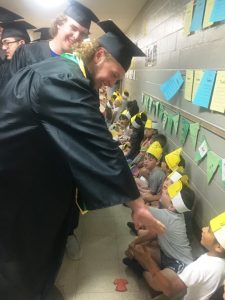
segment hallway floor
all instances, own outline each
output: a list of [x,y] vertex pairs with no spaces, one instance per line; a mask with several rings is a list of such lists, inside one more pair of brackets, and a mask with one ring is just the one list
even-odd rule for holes
[[[56,284],[63,294],[66,300],[147,300],[151,299],[150,291],[145,283],[142,279],[138,279],[134,273],[123,265],[122,260],[124,256],[124,252],[128,245],[135,237],[130,233],[129,229],[125,224],[131,220],[130,209],[121,205],[117,206],[90,212],[80,218],[80,223],[77,235],[81,243],[83,255],[80,261],[74,261],[70,259],[65,255],[63,263],[58,276]],[[117,292],[113,283],[116,278],[124,278],[128,281],[127,292]]]

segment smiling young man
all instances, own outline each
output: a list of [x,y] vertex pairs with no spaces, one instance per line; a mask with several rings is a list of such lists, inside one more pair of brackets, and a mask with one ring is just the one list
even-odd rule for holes
[[95,14],[88,8],[82,4],[74,0],[70,0],[70,3],[66,9],[65,8],[64,14],[56,18],[54,22],[50,31],[53,39],[49,41],[42,41],[29,44],[18,48],[15,52],[13,57],[6,71],[5,69],[3,75],[0,68],[1,81],[0,82],[0,88],[3,88],[10,78],[20,69],[24,67],[41,61],[50,57],[56,57],[66,52],[72,52],[75,43],[81,43],[84,39],[88,37],[91,23],[91,21],[98,22],[99,20]]
[[90,46],[88,54],[81,51],[82,57],[69,54],[57,59],[52,58],[25,68],[13,76],[1,94],[0,119],[0,186],[1,202],[0,219],[3,225],[0,229],[0,299],[44,299],[52,286],[63,256],[67,237],[71,226],[71,208],[73,204],[73,191],[76,186],[79,190],[78,203],[83,212],[127,202],[131,208],[133,219],[137,227],[144,226],[161,233],[165,228],[160,222],[156,221],[144,205],[124,156],[108,130],[104,118],[99,110],[99,101],[98,88],[107,83],[111,86],[124,76],[130,65],[133,56],[144,56],[143,52],[123,34],[111,20],[99,23],[105,32],[94,47]]

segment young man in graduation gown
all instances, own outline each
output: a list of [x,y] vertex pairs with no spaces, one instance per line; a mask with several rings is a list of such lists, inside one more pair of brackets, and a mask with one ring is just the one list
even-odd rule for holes
[[[12,22],[2,23],[0,25],[3,28],[1,38],[1,48],[5,56],[4,62],[0,65],[0,87],[5,81],[5,74],[7,73],[9,66],[10,61],[12,58],[17,48],[22,45],[26,44],[30,42],[30,38],[27,32],[27,28],[30,24],[24,21],[20,21],[16,22]],[[1,21],[1,17],[0,15],[0,19]]]
[[[12,76],[20,69],[28,65],[39,62],[50,57],[56,57],[65,52],[71,52],[75,43],[78,44],[82,42],[84,38],[88,37],[91,24],[91,21],[96,22],[98,21],[97,16],[88,8],[82,4],[74,0],[70,0],[69,4],[62,15],[56,18],[52,26],[51,31],[53,39],[49,41],[47,40],[33,43],[18,48],[9,64],[8,63],[0,68],[0,90],[2,90],[5,85]],[[74,233],[74,228],[78,227],[78,216],[79,212],[74,204],[73,211],[74,215],[71,219],[71,230],[69,233],[67,247],[67,253],[70,258],[77,259],[80,257],[80,248],[79,243]],[[11,31],[12,33],[19,30],[15,24]]]
[[[18,48],[13,57],[7,69],[8,70],[4,70],[4,76],[0,83],[0,89],[2,89],[11,77],[20,69],[24,67],[41,61],[50,57],[56,57],[63,53],[72,51],[72,47],[76,41],[77,44],[81,42],[88,37],[91,21],[98,22],[99,20],[95,14],[88,8],[82,4],[74,0],[70,0],[70,3],[66,9],[65,8],[64,14],[56,18],[52,25],[51,32],[53,39],[49,41],[43,41],[32,43],[23,46]],[[1,74],[1,68],[0,71]]]
[[61,263],[70,224],[72,197],[75,185],[79,190],[79,206],[84,210],[92,210],[123,203],[128,203],[132,210],[133,220],[137,227],[145,226],[159,232],[164,230],[163,225],[155,220],[145,207],[123,154],[111,137],[99,108],[98,89],[104,85],[113,86],[117,80],[121,79],[129,67],[132,56],[144,56],[143,52],[123,34],[112,21],[99,22],[106,32],[90,50],[83,57],[83,61],[71,53],[57,59],[52,58],[25,68],[13,76],[1,94],[0,119],[0,192],[1,197],[0,218],[0,299],[9,300],[44,300],[52,286]]

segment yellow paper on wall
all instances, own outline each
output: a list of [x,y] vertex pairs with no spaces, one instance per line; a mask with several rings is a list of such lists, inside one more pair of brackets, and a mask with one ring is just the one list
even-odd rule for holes
[[216,111],[223,113],[225,112],[225,71],[217,71],[217,75],[214,89],[211,104],[210,109]]
[[186,6],[184,20],[184,31],[188,36],[190,33],[190,28],[192,20],[193,10],[194,4],[194,0],[190,1]]
[[192,90],[193,86],[194,72],[193,70],[186,70],[185,87],[184,98],[189,101],[193,100],[192,99]]
[[195,70],[194,75],[193,89],[192,94],[192,99],[194,99],[196,91],[197,91],[198,87],[204,73],[203,70]]
[[209,26],[213,24],[214,23],[209,20],[211,15],[212,9],[213,9],[215,0],[207,0],[206,4],[204,17],[203,24],[203,28],[209,27]]

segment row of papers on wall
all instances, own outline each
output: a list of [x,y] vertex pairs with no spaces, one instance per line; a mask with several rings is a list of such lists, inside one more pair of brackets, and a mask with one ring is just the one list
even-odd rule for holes
[[187,35],[198,30],[211,26],[213,23],[225,20],[225,0],[192,0],[186,5],[184,21],[184,30]]
[[178,113],[171,113],[166,110],[163,104],[155,99],[151,96],[143,92],[142,103],[145,108],[145,111],[149,114],[154,115],[162,125],[163,130],[168,134],[173,135],[173,134],[178,135],[178,139],[181,146],[183,146],[187,140],[188,136],[190,136],[192,144],[195,150],[195,155],[194,160],[199,164],[205,157],[207,160],[207,165],[206,169],[207,179],[208,184],[210,183],[213,177],[218,169],[219,168],[222,181],[225,189],[225,158],[222,158],[213,151],[209,145],[205,136],[203,136],[200,142],[200,146],[196,149],[199,133],[201,127],[199,123],[192,123]]
[[[216,112],[225,113],[225,71],[205,70],[193,70],[189,69],[191,70],[186,70],[185,84],[184,91],[184,99],[185,99],[191,102],[195,105],[209,109]],[[170,101],[176,94],[181,88],[184,82],[181,72],[178,71],[174,74],[159,87],[164,96],[165,100]]]

